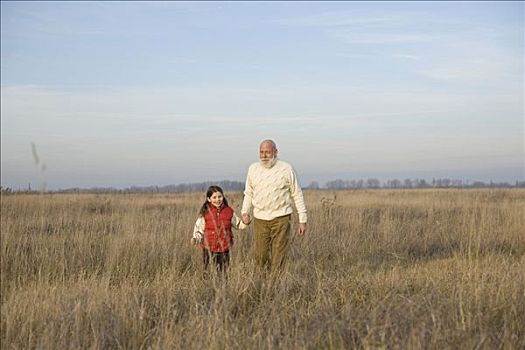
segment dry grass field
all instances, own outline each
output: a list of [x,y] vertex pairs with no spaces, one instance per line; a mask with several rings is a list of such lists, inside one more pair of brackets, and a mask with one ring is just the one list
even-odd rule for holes
[[[202,274],[200,250],[188,244],[192,228],[204,194],[83,194],[1,195],[1,349],[149,349],[525,349],[525,189],[457,190],[414,190],[304,191],[309,212],[309,231],[305,237],[294,237],[286,269],[278,279],[272,279],[256,270],[253,260],[253,227],[235,233],[236,241],[232,253],[232,265],[226,279]],[[242,193],[225,193],[238,213],[242,199]]]

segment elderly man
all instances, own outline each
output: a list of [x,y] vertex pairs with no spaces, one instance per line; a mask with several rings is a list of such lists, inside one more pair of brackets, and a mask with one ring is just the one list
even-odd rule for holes
[[251,220],[249,213],[253,206],[255,237],[255,256],[256,262],[259,266],[270,267],[272,272],[281,270],[289,247],[290,231],[290,219],[293,211],[292,202],[295,206],[299,217],[299,235],[304,235],[306,231],[307,211],[304,202],[302,191],[295,172],[291,165],[277,158],[278,151],[275,142],[271,140],[264,140],[259,147],[259,161],[249,166],[245,187],[243,204],[241,210],[242,220],[245,224],[249,224]]

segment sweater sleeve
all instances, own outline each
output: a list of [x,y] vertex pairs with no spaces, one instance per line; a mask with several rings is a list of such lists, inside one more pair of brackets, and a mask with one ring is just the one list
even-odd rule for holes
[[290,190],[291,196],[295,204],[296,209],[299,217],[299,223],[307,223],[307,210],[304,201],[303,193],[295,172],[292,168],[291,173]]
[[244,197],[241,212],[242,216],[244,214],[249,214],[252,207],[253,191],[254,193],[253,187],[251,181],[251,172],[252,168],[251,166],[248,170],[245,186]]
[[204,235],[203,236],[205,226],[205,222],[204,217],[200,216],[199,217],[196,221],[193,231],[193,238],[197,240],[197,242],[201,242]]

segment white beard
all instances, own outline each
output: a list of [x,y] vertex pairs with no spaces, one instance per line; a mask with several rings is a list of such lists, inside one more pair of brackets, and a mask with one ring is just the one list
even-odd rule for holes
[[263,167],[268,169],[273,167],[275,164],[277,160],[277,157],[274,157],[267,161],[264,161],[260,160],[260,163]]

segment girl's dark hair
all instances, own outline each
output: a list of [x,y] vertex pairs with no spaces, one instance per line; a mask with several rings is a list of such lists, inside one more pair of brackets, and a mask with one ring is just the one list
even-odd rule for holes
[[208,211],[209,209],[209,205],[208,198],[210,198],[214,193],[219,192],[223,195],[223,204],[224,208],[229,206],[223,191],[221,187],[217,186],[210,186],[207,191],[206,194],[206,199],[199,212],[200,216],[204,216]]

